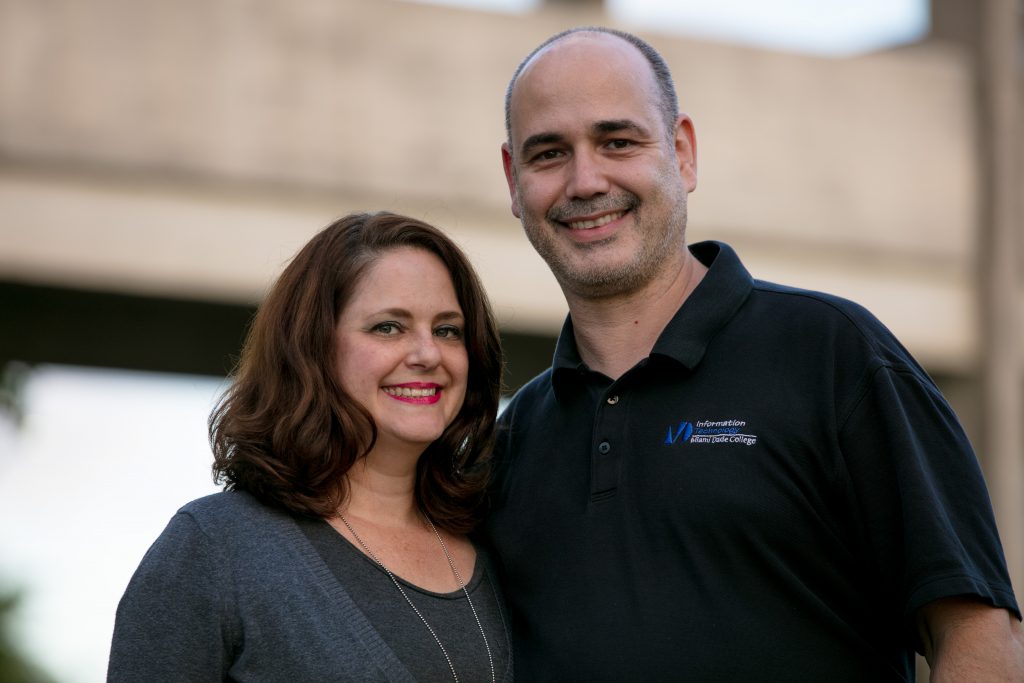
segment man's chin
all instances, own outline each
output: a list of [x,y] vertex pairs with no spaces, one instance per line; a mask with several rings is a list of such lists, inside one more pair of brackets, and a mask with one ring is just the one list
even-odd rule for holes
[[556,278],[564,290],[572,292],[578,296],[593,299],[611,298],[631,293],[644,285],[636,269],[630,264],[607,264],[597,267],[590,263],[586,268],[556,270]]

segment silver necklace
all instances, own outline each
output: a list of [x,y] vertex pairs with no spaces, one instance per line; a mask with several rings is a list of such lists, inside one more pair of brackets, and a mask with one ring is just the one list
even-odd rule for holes
[[[342,513],[338,511],[338,516],[369,557],[388,575],[405,600],[413,610],[428,630],[444,656],[455,682],[459,683],[459,679],[449,655],[436,633],[410,598],[395,576],[370,549],[357,533]],[[464,583],[442,538],[430,518],[426,517],[427,522],[441,546],[449,566],[455,577],[460,588],[464,594],[474,617],[485,646],[489,662],[492,683],[496,683],[493,659],[489,644],[480,619]]]

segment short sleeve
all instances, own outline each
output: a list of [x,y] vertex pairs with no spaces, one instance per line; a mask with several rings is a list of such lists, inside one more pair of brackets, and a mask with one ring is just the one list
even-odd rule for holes
[[909,627],[917,608],[942,597],[971,596],[1021,616],[1012,591],[988,493],[979,464],[957,418],[934,384],[915,367],[900,368],[882,364],[868,378],[858,399],[840,425],[840,446],[859,507],[864,546],[870,549],[871,559],[883,581],[880,590],[891,592],[891,598],[901,601]]
[[180,681],[197,682],[225,680],[231,663],[232,629],[230,604],[232,596],[227,564],[218,558],[218,550],[187,513],[178,512],[148,551],[132,578],[118,606],[107,675],[108,683],[144,681]]

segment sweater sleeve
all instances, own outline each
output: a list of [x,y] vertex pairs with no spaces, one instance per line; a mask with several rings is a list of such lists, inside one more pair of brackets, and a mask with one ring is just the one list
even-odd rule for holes
[[232,592],[228,566],[219,556],[219,550],[188,513],[178,512],[146,554],[131,580],[117,610],[107,676],[108,683],[147,681],[177,681],[200,682],[225,680],[233,655]]

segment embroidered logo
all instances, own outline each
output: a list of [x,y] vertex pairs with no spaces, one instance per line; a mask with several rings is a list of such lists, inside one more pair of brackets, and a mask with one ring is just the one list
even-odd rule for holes
[[679,441],[686,442],[691,438],[693,431],[693,425],[689,422],[683,420],[675,430],[670,424],[668,431],[664,444],[671,445]]
[[667,445],[684,444],[742,444],[748,446],[756,445],[758,439],[757,435],[745,433],[747,425],[746,421],[733,419],[725,420],[701,420],[694,423],[687,421],[682,421],[676,426],[670,425],[667,430],[667,434],[663,444]]

